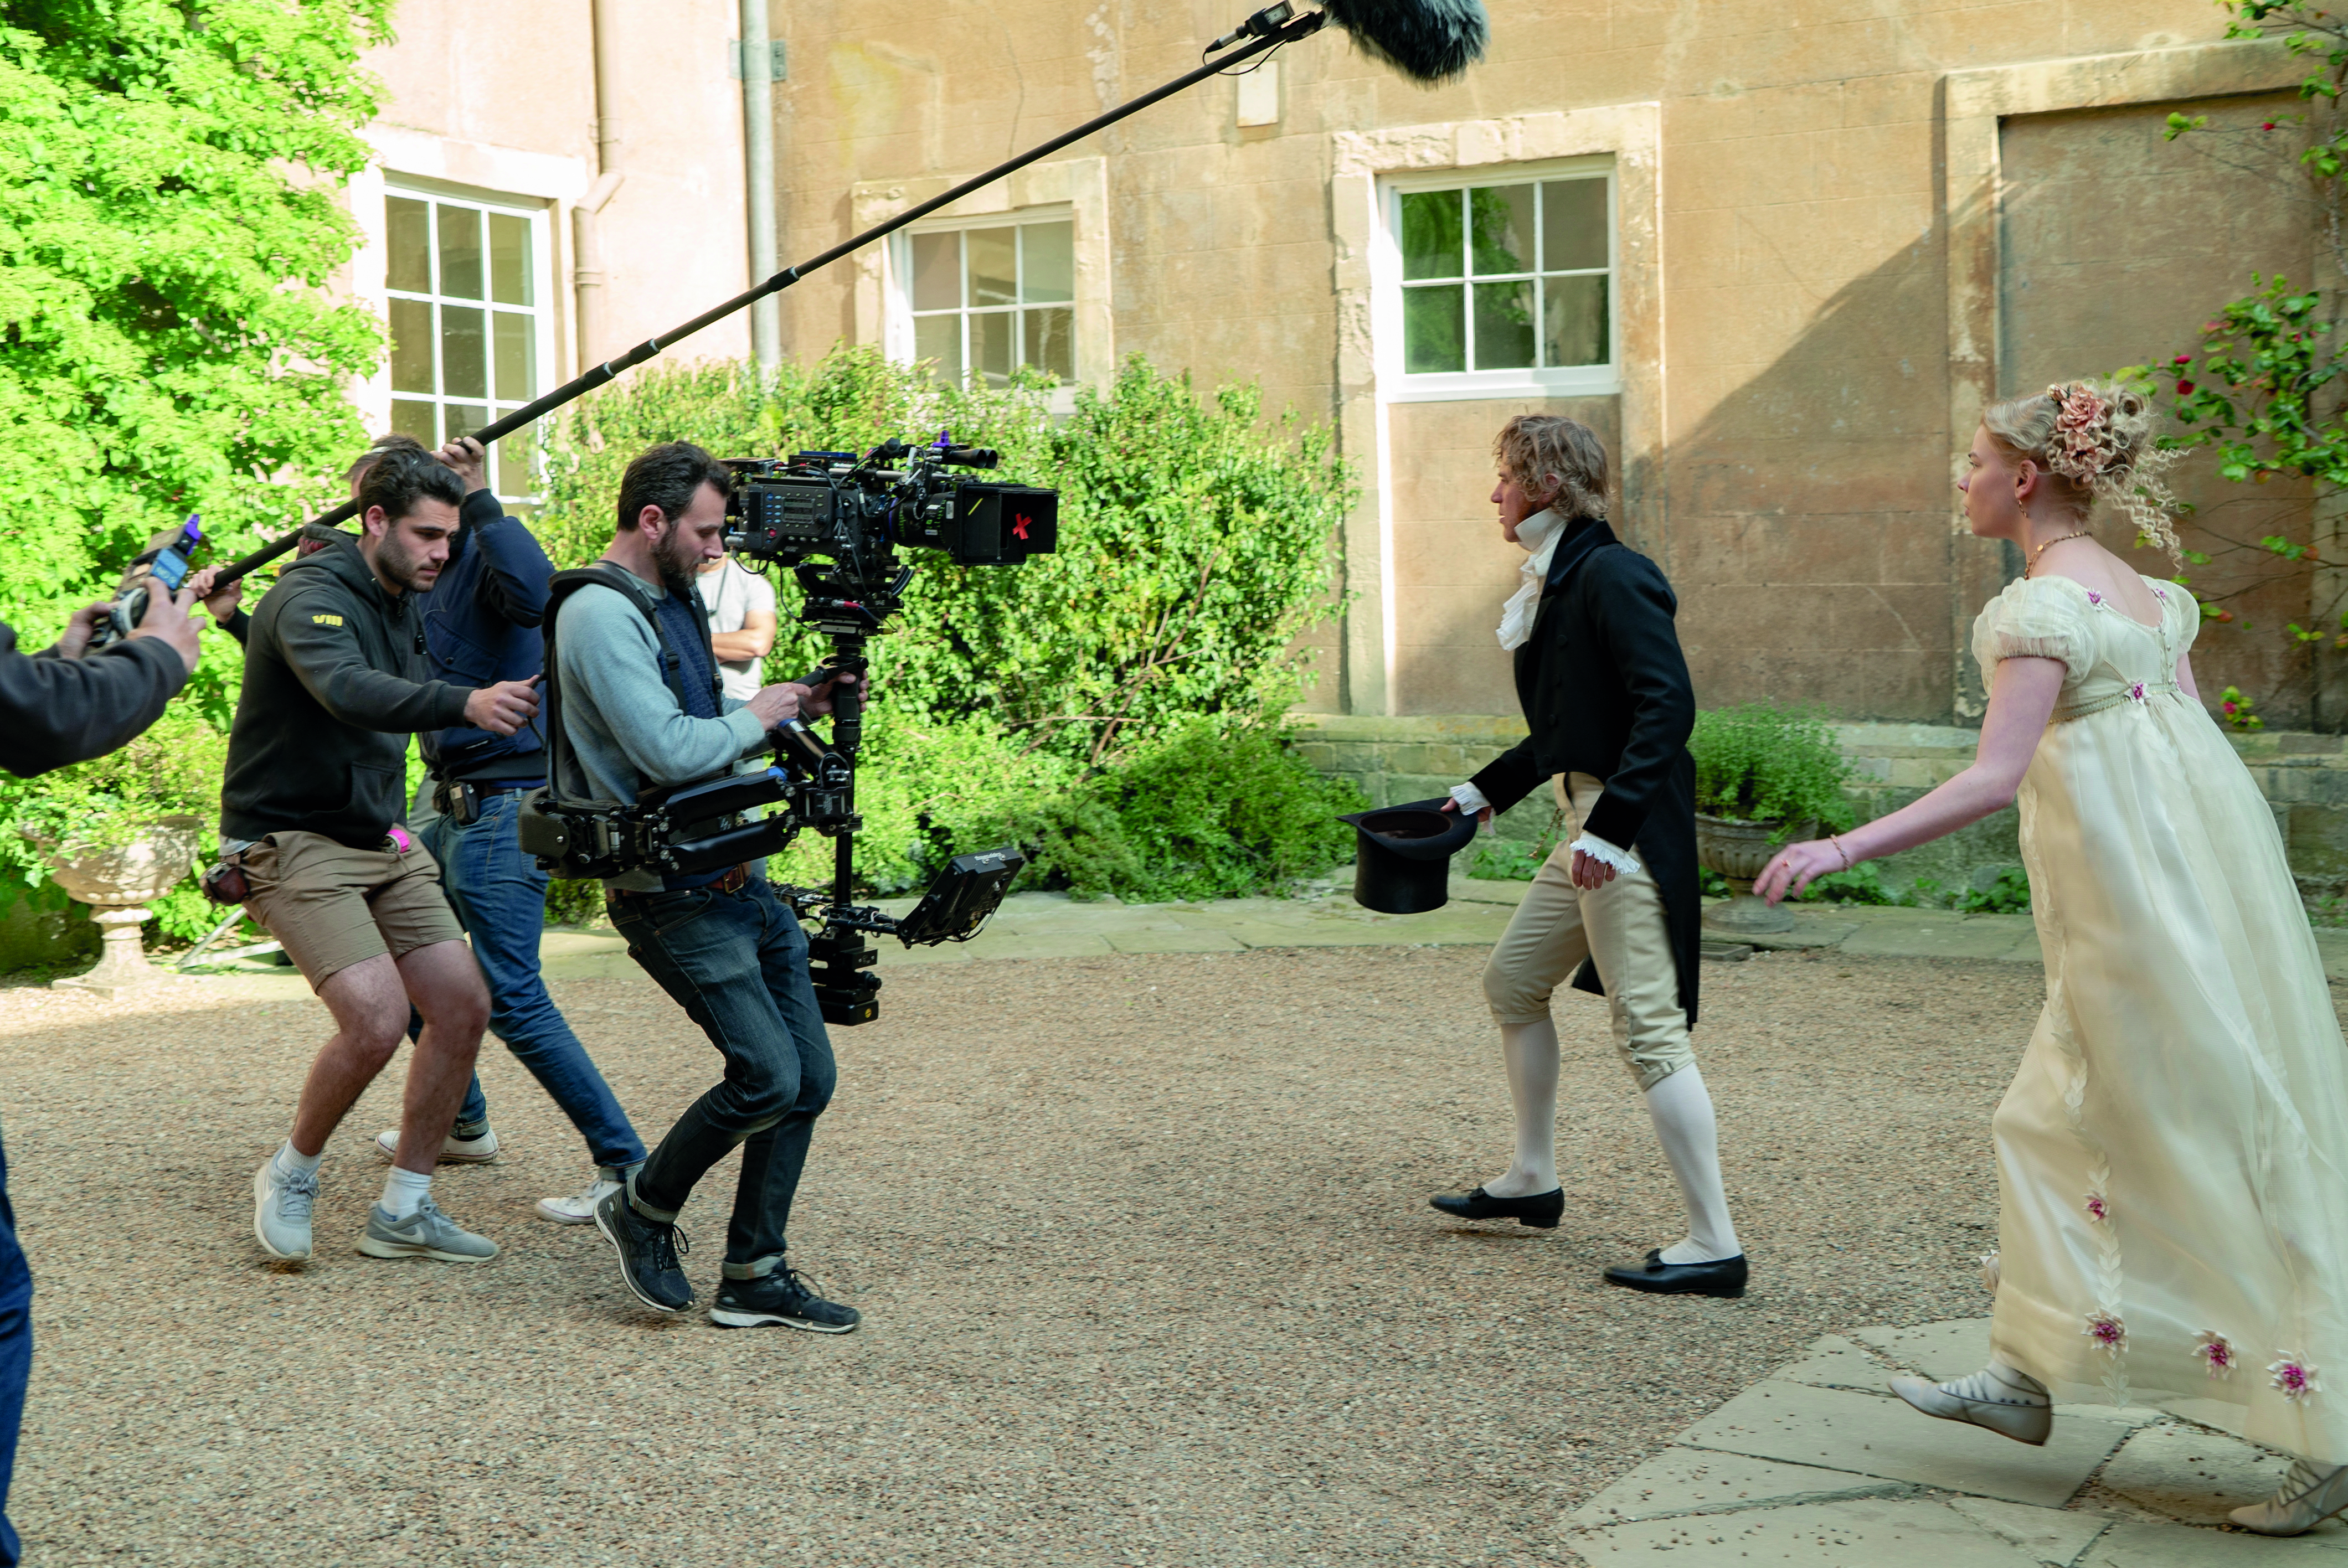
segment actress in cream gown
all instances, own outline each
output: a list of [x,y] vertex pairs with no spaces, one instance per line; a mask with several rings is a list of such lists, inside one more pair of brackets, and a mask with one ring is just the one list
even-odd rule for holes
[[[2188,655],[2201,620],[2196,600],[2178,584],[2137,575],[2086,533],[2088,507],[2118,492],[2142,512],[2146,487],[2130,483],[2129,458],[2148,445],[2148,416],[2109,384],[2074,384],[1993,408],[1973,447],[1965,506],[1976,533],[2014,539],[2031,567],[1979,614],[1971,646],[1993,696],[1975,765],[1921,801],[1838,837],[1787,847],[1760,880],[1765,897],[1799,890],[1815,876],[1940,836],[2013,800],[2046,972],[2046,1003],[1992,1126],[2001,1194],[1992,1366],[1966,1380],[1894,1385],[1919,1409],[2043,1443],[2056,1403],[2160,1404],[2299,1458],[2274,1501],[2236,1512],[2237,1523],[2271,1534],[2298,1533],[2348,1503],[2348,1058],[2320,958],[2269,805],[2194,690]],[[2104,452],[2073,459],[2054,430],[2049,405],[2081,426],[2104,409]]]

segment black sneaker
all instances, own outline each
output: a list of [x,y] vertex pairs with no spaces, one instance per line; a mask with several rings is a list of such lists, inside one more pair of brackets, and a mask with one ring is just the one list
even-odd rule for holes
[[630,1204],[624,1185],[605,1195],[594,1209],[596,1227],[619,1253],[623,1279],[630,1291],[647,1307],[664,1313],[681,1312],[693,1304],[695,1295],[680,1266],[679,1257],[690,1250],[687,1238],[677,1226],[646,1218]]
[[750,1280],[726,1279],[721,1284],[709,1315],[712,1322],[722,1327],[747,1327],[778,1324],[813,1332],[834,1334],[851,1332],[861,1320],[857,1309],[824,1299],[808,1289],[805,1276],[787,1266],[778,1266],[772,1274]]

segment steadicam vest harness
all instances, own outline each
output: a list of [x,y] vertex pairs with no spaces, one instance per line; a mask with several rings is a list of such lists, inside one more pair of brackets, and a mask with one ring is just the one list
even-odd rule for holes
[[664,679],[685,713],[714,717],[723,709],[713,643],[696,600],[686,615],[699,637],[692,669],[670,635],[669,620],[633,576],[616,565],[599,564],[559,572],[552,577],[543,621],[546,658],[542,703],[546,723],[548,784],[525,797],[520,822],[521,847],[538,857],[542,868],[569,877],[605,877],[642,866],[675,879],[777,853],[791,835],[788,819],[777,815],[738,825],[729,820],[735,814],[784,798],[782,771],[720,776],[684,785],[647,787],[630,804],[569,793],[573,781],[585,782],[563,723],[558,636],[560,609],[580,589],[597,584],[620,592],[643,614],[659,643]]

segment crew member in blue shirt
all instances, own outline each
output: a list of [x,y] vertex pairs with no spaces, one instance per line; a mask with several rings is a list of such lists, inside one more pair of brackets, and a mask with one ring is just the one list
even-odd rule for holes
[[[461,725],[420,737],[432,781],[410,824],[440,864],[446,894],[469,937],[491,999],[489,1027],[548,1091],[583,1137],[594,1172],[581,1191],[539,1200],[537,1214],[560,1225],[590,1223],[596,1202],[619,1187],[647,1153],[624,1111],[545,989],[539,951],[550,878],[518,842],[519,811],[524,794],[545,782],[543,736],[532,726],[506,738]],[[421,602],[428,652],[435,678],[477,685],[538,677],[545,666],[541,622],[554,566],[523,521],[507,514],[488,483],[486,454],[479,441],[460,436],[436,454],[460,477],[467,492],[449,562]],[[441,1156],[447,1162],[487,1162],[499,1153],[485,1097],[476,1074]],[[397,1148],[396,1128],[377,1139],[385,1159]]]

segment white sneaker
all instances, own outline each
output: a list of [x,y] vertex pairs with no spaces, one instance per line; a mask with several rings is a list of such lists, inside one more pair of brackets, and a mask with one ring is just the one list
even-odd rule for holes
[[[495,1162],[499,1153],[499,1143],[493,1129],[484,1125],[478,1136],[469,1139],[459,1138],[454,1129],[445,1140],[437,1163],[483,1163]],[[388,1164],[396,1161],[399,1141],[399,1129],[396,1127],[382,1131],[375,1142],[381,1161]]]
[[2348,1508],[2348,1467],[2322,1467],[2303,1459],[2296,1459],[2275,1495],[2267,1501],[2231,1511],[2229,1518],[2244,1529],[2272,1537],[2302,1534],[2331,1515]]
[[1936,1418],[1974,1424],[2031,1446],[2044,1446],[2051,1431],[2052,1408],[2044,1386],[2024,1372],[1993,1362],[1982,1371],[1965,1378],[1935,1385],[1917,1377],[1893,1379],[1890,1388],[1911,1407]]
[[290,1176],[278,1169],[273,1154],[257,1172],[252,1184],[255,1200],[254,1232],[261,1245],[273,1256],[286,1261],[305,1261],[312,1254],[312,1216],[319,1185],[315,1172]]
[[607,1195],[621,1189],[623,1184],[599,1175],[576,1194],[541,1198],[536,1203],[535,1210],[539,1216],[553,1223],[567,1225],[588,1224],[593,1222],[595,1206]]

